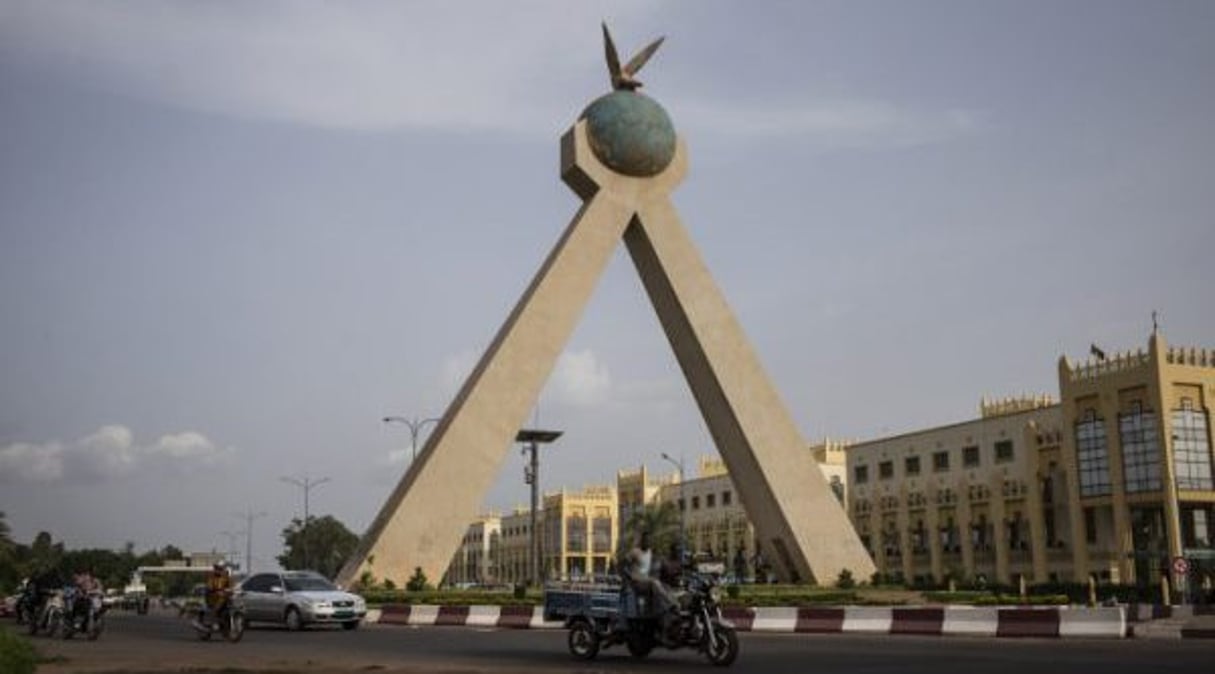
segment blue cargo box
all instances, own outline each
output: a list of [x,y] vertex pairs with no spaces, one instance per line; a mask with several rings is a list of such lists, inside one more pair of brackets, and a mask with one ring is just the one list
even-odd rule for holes
[[619,585],[576,583],[558,583],[546,585],[544,595],[544,619],[550,621],[565,621],[576,617],[600,619],[614,616],[619,611],[620,595]]

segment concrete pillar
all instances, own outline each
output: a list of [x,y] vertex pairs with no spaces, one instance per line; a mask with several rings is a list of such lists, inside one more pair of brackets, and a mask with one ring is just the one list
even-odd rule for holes
[[930,571],[935,583],[941,583],[944,578],[943,553],[940,538],[940,507],[937,503],[939,490],[934,482],[928,486],[926,494],[927,501],[925,518],[926,522],[930,563]]

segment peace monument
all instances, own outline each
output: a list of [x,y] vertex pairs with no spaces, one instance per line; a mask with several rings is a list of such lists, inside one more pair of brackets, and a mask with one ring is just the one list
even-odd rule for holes
[[605,24],[603,31],[612,91],[592,102],[561,139],[561,178],[584,201],[398,485],[389,496],[336,580],[348,586],[366,572],[403,581],[418,567],[431,579],[440,578],[499,471],[509,448],[540,393],[618,243],[623,240],[712,437],[754,526],[759,545],[781,581],[831,583],[844,568],[858,578],[868,578],[876,568],[816,464],[797,428],[681,222],[669,197],[687,173],[686,148],[664,108],[640,92],[636,74],[663,42],[657,39],[622,67]]

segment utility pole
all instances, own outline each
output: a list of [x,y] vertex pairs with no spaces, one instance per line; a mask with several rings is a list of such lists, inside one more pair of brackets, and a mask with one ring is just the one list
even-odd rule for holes
[[252,538],[253,524],[254,520],[267,516],[265,511],[254,512],[252,508],[248,508],[245,513],[235,513],[235,517],[243,519],[245,523],[246,546],[244,564],[244,573],[251,574],[253,565],[252,550]]
[[307,476],[301,478],[287,477],[280,477],[281,481],[298,486],[303,489],[304,499],[304,517],[301,535],[302,539],[303,563],[304,568],[307,569],[309,562],[308,537],[309,517],[309,494],[312,488],[319,486],[331,480],[328,476],[314,480]]

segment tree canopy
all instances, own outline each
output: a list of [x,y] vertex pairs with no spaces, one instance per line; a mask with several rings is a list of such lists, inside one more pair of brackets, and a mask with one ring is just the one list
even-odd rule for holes
[[294,518],[290,525],[283,530],[284,552],[276,557],[279,563],[284,569],[301,570],[314,570],[328,578],[333,578],[353,552],[360,538],[334,517],[327,515],[321,518],[309,517],[306,529],[301,518]]

